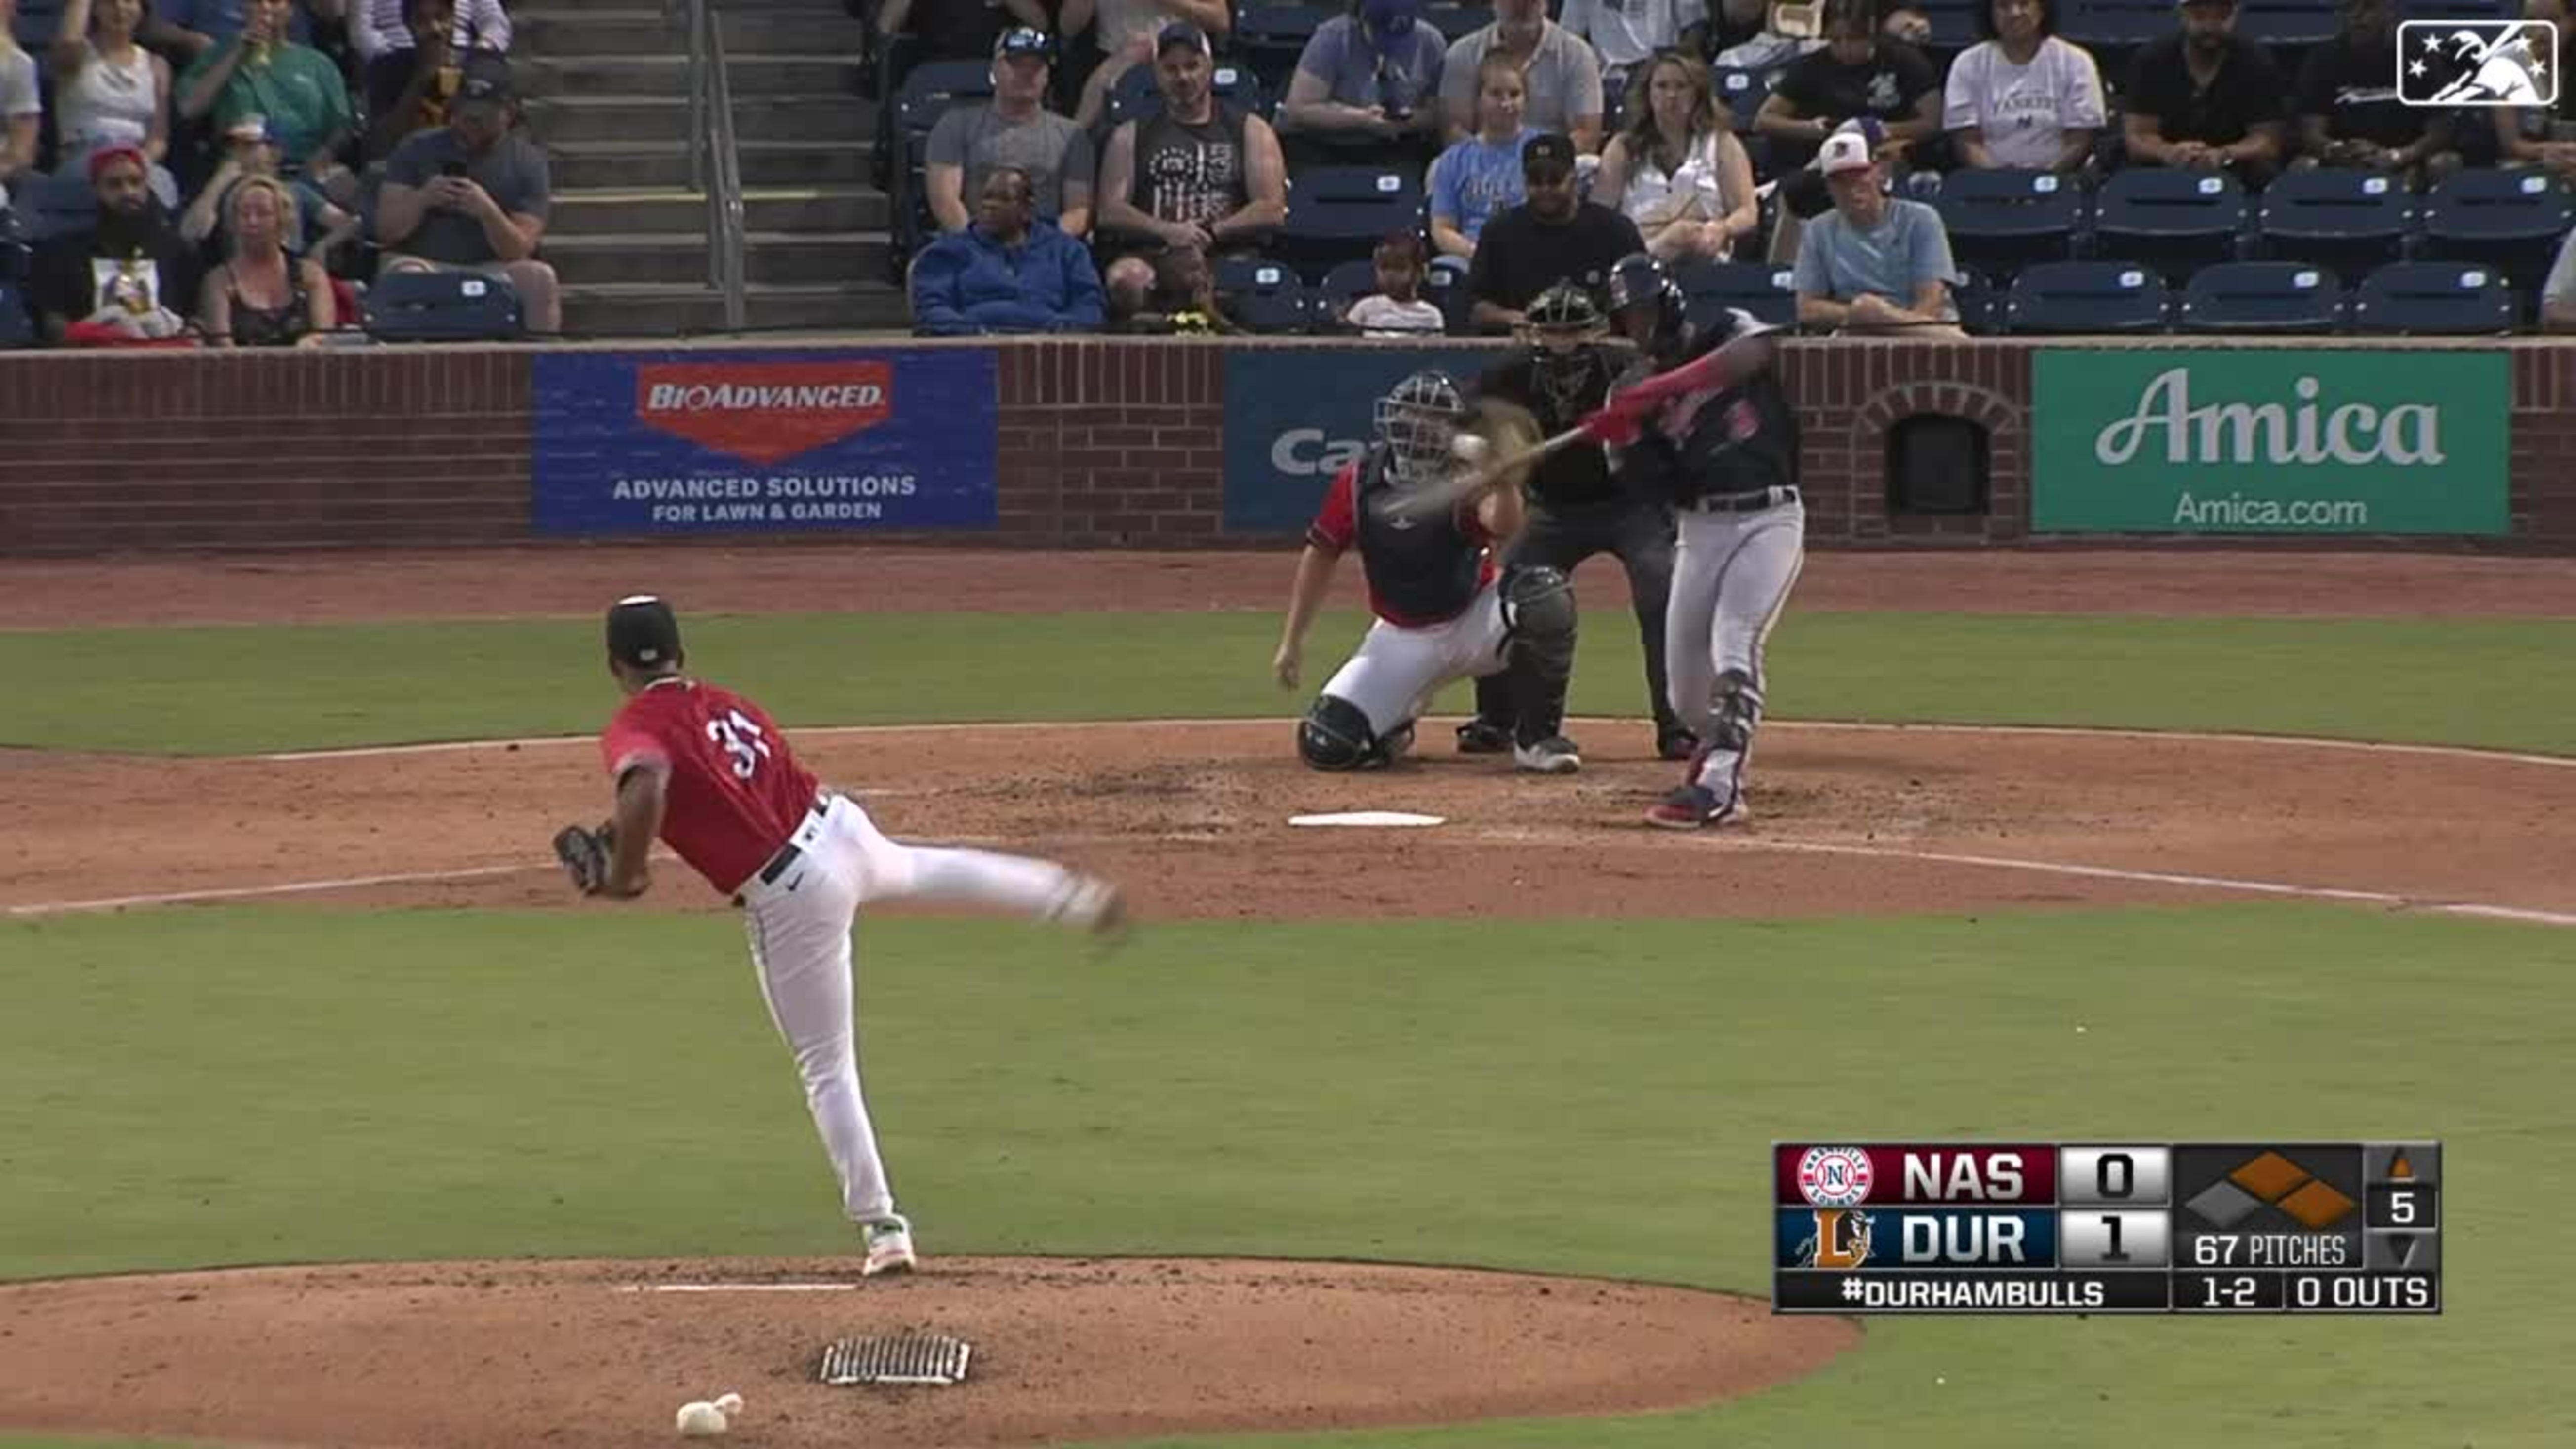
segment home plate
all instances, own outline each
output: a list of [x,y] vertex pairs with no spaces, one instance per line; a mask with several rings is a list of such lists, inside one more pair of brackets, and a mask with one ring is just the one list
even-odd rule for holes
[[1290,816],[1289,825],[1303,827],[1417,827],[1434,826],[1445,823],[1445,817],[1397,811],[1375,810],[1357,811]]

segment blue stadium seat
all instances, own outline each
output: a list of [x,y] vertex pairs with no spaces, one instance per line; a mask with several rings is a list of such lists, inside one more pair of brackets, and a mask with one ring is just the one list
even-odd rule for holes
[[30,54],[41,58],[57,33],[64,0],[19,0],[12,32],[18,45]]
[[1319,308],[1298,273],[1285,263],[1257,258],[1226,259],[1213,270],[1213,285],[1226,312],[1239,324],[1255,332],[1270,335],[1303,335],[1313,331]]
[[[1131,120],[1140,121],[1159,114],[1164,106],[1153,65],[1138,64],[1123,72],[1110,91],[1103,124],[1110,130]],[[1270,119],[1270,101],[1257,74],[1247,65],[1220,59],[1211,75],[1211,90],[1222,104],[1233,106]]]
[[1711,67],[1711,80],[1716,97],[1733,111],[1737,130],[1748,146],[1755,140],[1752,131],[1754,117],[1769,95],[1780,74],[1780,69],[1752,69],[1728,66]]
[[2257,203],[2256,248],[2264,258],[2332,267],[2350,282],[2378,266],[2402,258],[2414,221],[2414,199],[2398,179],[2355,170],[2321,168],[2284,173],[2267,186]]
[[2410,20],[2519,19],[2522,13],[2521,0],[2400,0],[2396,17],[2400,23]]
[[2026,264],[2070,259],[2085,215],[2086,199],[2080,188],[2066,178],[2036,171],[1964,169],[1946,175],[1936,202],[1950,239],[1955,261],[1989,273],[2001,283]]
[[2250,208],[2243,186],[2227,173],[2151,167],[2127,169],[2108,178],[2095,194],[2091,246],[2100,255],[2156,266],[2169,281],[2177,281],[2203,265],[2239,259]]
[[1319,4],[1254,3],[1242,6],[1233,19],[1232,42],[1234,50],[1271,93],[1284,95],[1299,60],[1317,28],[1340,12],[1337,8]]
[[1930,24],[1930,36],[1926,48],[1936,53],[1954,54],[1978,43],[1982,39],[1977,12],[1983,7],[1983,0],[1924,0],[1920,6]]
[[1425,225],[1422,179],[1409,169],[1331,165],[1309,166],[1289,178],[1286,219],[1272,248],[1279,256],[1317,277],[1341,262],[1372,256],[1377,241],[1392,231],[1419,230]]
[[20,175],[11,185],[12,209],[20,216],[27,241],[37,244],[55,236],[90,230],[97,222],[96,194],[83,175],[52,176],[33,172]]
[[467,272],[394,272],[382,273],[366,293],[363,324],[370,337],[387,342],[511,341],[523,336],[523,313],[514,288],[503,278]]
[[1374,258],[1358,258],[1336,264],[1323,277],[1317,289],[1333,314],[1338,315],[1358,299],[1375,293],[1377,288]]
[[2333,0],[2242,0],[2236,33],[2246,38],[2273,48],[2287,78],[2296,75],[2296,55],[2289,54],[2330,40],[2338,31],[2337,7]]
[[2181,300],[2178,323],[2183,331],[2306,334],[2331,333],[2343,322],[2345,292],[2333,270],[2293,261],[2255,261],[2217,264],[2194,273]]
[[2511,332],[2518,304],[2512,288],[2495,268],[2473,263],[2419,261],[2390,264],[2369,274],[2358,289],[2351,306],[2351,326],[2355,332],[2380,334],[2487,335]]
[[951,105],[985,102],[992,93],[990,61],[934,61],[915,65],[905,74],[893,106],[894,132],[878,138],[879,153],[893,156],[890,193],[893,232],[889,260],[893,278],[901,280],[911,257],[935,230],[923,187],[923,160],[929,135]]
[[1476,333],[1473,321],[1473,300],[1466,285],[1468,272],[1463,264],[1449,264],[1442,259],[1435,259],[1425,278],[1424,297],[1440,308],[1446,321],[1446,332],[1451,335],[1467,336]]
[[1972,268],[1961,268],[1961,280],[1952,288],[1953,300],[1959,315],[1961,327],[1973,336],[1991,336],[2001,334],[2004,326],[2005,294],[1980,272]]
[[1685,263],[1677,269],[1673,279],[1684,295],[1687,317],[1694,326],[1707,326],[1730,308],[1745,311],[1766,324],[1786,329],[1797,326],[1797,302],[1791,266],[1754,262],[1699,262]]
[[2576,193],[2541,171],[2521,169],[2461,171],[2440,184],[2423,205],[2420,256],[2426,259],[2480,263],[2504,273],[2506,281],[2523,297],[2537,299],[2560,242],[2576,224]]
[[2140,263],[2100,260],[2041,263],[2024,269],[2014,279],[2005,303],[2005,328],[2009,333],[2047,335],[2162,332],[2167,322],[2167,290],[2154,269]]
[[[2127,52],[2178,32],[2177,8],[2163,0],[2070,0],[2062,14],[2059,31],[2066,39],[2096,53],[2098,59],[2105,59],[2103,52]],[[2117,73],[2107,62],[2102,66],[2106,80]]]

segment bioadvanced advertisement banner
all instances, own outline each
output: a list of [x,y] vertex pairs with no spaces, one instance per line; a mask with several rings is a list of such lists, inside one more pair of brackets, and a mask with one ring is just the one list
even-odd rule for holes
[[1489,363],[1504,355],[1489,347],[1389,347],[1322,349],[1248,347],[1229,351],[1224,361],[1225,432],[1224,529],[1234,532],[1294,533],[1302,530],[1312,519],[1335,472],[1364,453],[1373,436],[1375,403],[1403,378],[1427,367],[1447,371],[1465,391]]
[[997,365],[990,349],[941,348],[874,352],[779,352],[541,353],[535,360],[533,522],[540,534],[575,535],[989,529],[997,522]]
[[2246,348],[2219,350],[2049,349],[2034,358],[2032,528],[2035,533],[2502,535],[2509,530],[2510,359],[2501,351]]

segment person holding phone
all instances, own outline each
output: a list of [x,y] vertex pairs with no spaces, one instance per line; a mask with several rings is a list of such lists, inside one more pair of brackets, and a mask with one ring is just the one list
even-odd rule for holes
[[483,53],[471,58],[444,127],[408,137],[390,157],[377,211],[377,236],[387,253],[383,271],[469,270],[505,278],[518,295],[529,332],[549,336],[562,331],[559,289],[553,269],[538,257],[550,210],[550,168],[544,152],[513,126],[515,112],[504,57]]

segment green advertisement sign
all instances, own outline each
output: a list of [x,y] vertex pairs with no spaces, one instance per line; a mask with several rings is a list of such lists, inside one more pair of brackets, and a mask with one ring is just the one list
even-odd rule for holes
[[2508,531],[2510,362],[2502,351],[2044,349],[2034,358],[2032,529],[2039,533],[2096,532],[2188,534],[2502,534]]

